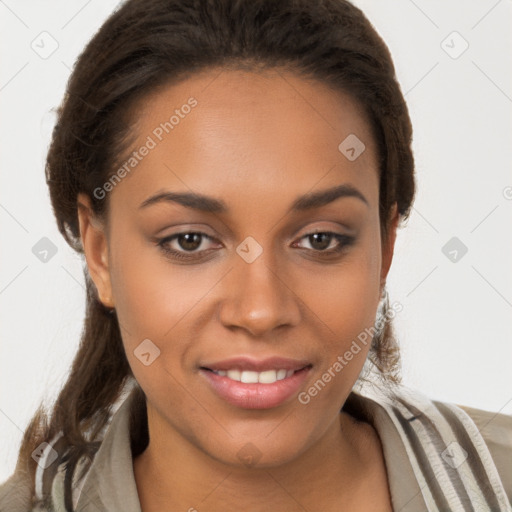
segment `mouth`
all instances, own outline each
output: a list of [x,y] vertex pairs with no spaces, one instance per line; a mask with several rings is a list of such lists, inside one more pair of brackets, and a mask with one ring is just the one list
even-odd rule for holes
[[247,384],[253,384],[257,383],[266,384],[271,384],[284,379],[291,377],[295,372],[300,371],[304,368],[298,370],[274,369],[267,370],[260,372],[236,369],[224,370],[214,370],[207,368],[200,368],[203,370],[210,371],[221,377],[227,377],[228,379]]
[[273,358],[261,361],[257,361],[247,358],[238,358],[217,363],[206,364],[199,367],[199,372],[206,380],[209,386],[219,398],[236,407],[247,409],[268,409],[280,406],[298,392],[313,365],[307,362],[280,358]]

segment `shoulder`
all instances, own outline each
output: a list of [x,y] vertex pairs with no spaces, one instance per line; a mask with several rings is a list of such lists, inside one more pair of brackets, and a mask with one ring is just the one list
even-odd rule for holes
[[31,475],[25,470],[21,469],[19,464],[7,480],[0,484],[0,512],[61,512],[66,510],[65,499],[65,481],[71,477],[73,488],[79,488],[80,483],[76,474],[87,468],[87,457],[82,457],[76,465],[69,466],[69,462],[65,456],[65,450],[61,450],[62,446],[56,442],[52,447],[59,448],[59,451],[55,450],[57,458],[48,463],[36,468],[35,473]]
[[[474,472],[480,470],[485,471],[490,481],[494,479],[492,473],[501,480],[502,485],[510,503],[512,503],[512,416],[459,404],[450,403],[430,398],[417,391],[413,394],[421,402],[423,400],[426,405],[424,411],[432,420],[438,430],[442,432],[444,422],[458,443],[467,450],[470,463]],[[481,473],[482,478],[485,473]]]
[[457,404],[458,407],[468,414],[477,427],[485,442],[490,452],[510,501],[512,504],[512,415],[498,413]]
[[0,484],[0,511],[4,512],[28,512],[32,510],[32,483],[29,476],[24,471],[16,470],[7,480]]
[[[401,385],[386,392],[372,390],[370,397],[385,409],[407,452],[407,457],[419,482],[436,480],[437,484],[430,489],[438,498],[459,506],[468,501],[485,506],[487,510],[510,510],[512,500],[512,416],[441,401],[427,396],[418,390]],[[381,413],[380,422],[385,421]]]
[[[27,472],[16,469],[6,481],[0,484],[0,512],[62,512],[66,510],[65,481],[71,477],[73,491],[80,489],[82,483],[77,475],[87,471],[88,463],[88,458],[84,455],[74,467],[70,469],[67,461],[60,461],[54,465],[54,471],[45,470],[35,477],[30,477]],[[41,497],[42,489],[46,493]]]

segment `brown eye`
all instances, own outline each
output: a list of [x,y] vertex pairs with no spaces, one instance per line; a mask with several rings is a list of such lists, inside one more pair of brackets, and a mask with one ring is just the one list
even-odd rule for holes
[[176,239],[180,247],[185,250],[190,251],[196,250],[201,245],[202,239],[202,234],[198,233],[185,233],[177,236]]
[[204,241],[213,241],[214,239],[205,233],[199,232],[185,232],[172,235],[163,239],[159,240],[157,244],[164,254],[170,258],[179,260],[194,259],[198,259],[206,253],[211,251],[203,247],[202,250],[197,250],[202,247]]
[[[341,234],[327,231],[328,232],[316,232],[305,235],[299,240],[307,240],[311,248],[298,246],[311,252],[316,252],[319,256],[330,255],[342,252],[346,248],[355,242],[355,237]],[[332,247],[332,242],[335,241],[334,247]]]
[[329,233],[315,233],[308,236],[311,245],[314,249],[322,251],[328,248],[333,238],[333,234]]

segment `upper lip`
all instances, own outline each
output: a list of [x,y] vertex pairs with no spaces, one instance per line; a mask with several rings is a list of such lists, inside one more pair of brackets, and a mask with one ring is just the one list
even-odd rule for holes
[[200,366],[207,369],[217,371],[225,371],[235,369],[246,371],[253,371],[260,372],[268,370],[276,370],[283,369],[296,371],[312,365],[307,361],[281,357],[276,356],[258,360],[247,356],[240,356],[227,359],[220,361],[202,364]]

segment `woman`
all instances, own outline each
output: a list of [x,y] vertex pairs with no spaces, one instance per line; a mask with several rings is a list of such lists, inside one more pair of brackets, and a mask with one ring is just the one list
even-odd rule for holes
[[40,407],[25,433],[15,473],[0,489],[0,510],[12,512],[31,510],[130,511],[229,510],[330,511],[511,510],[512,482],[510,471],[512,417],[433,401],[400,385],[398,350],[391,323],[401,304],[390,305],[385,288],[398,226],[408,216],[415,192],[410,120],[388,50],[360,10],[343,0],[196,0],[128,0],[106,21],[77,61],[59,114],[47,160],[47,180],[59,229],[69,244],[86,258],[87,312],[81,343],[68,379],[49,416]]

